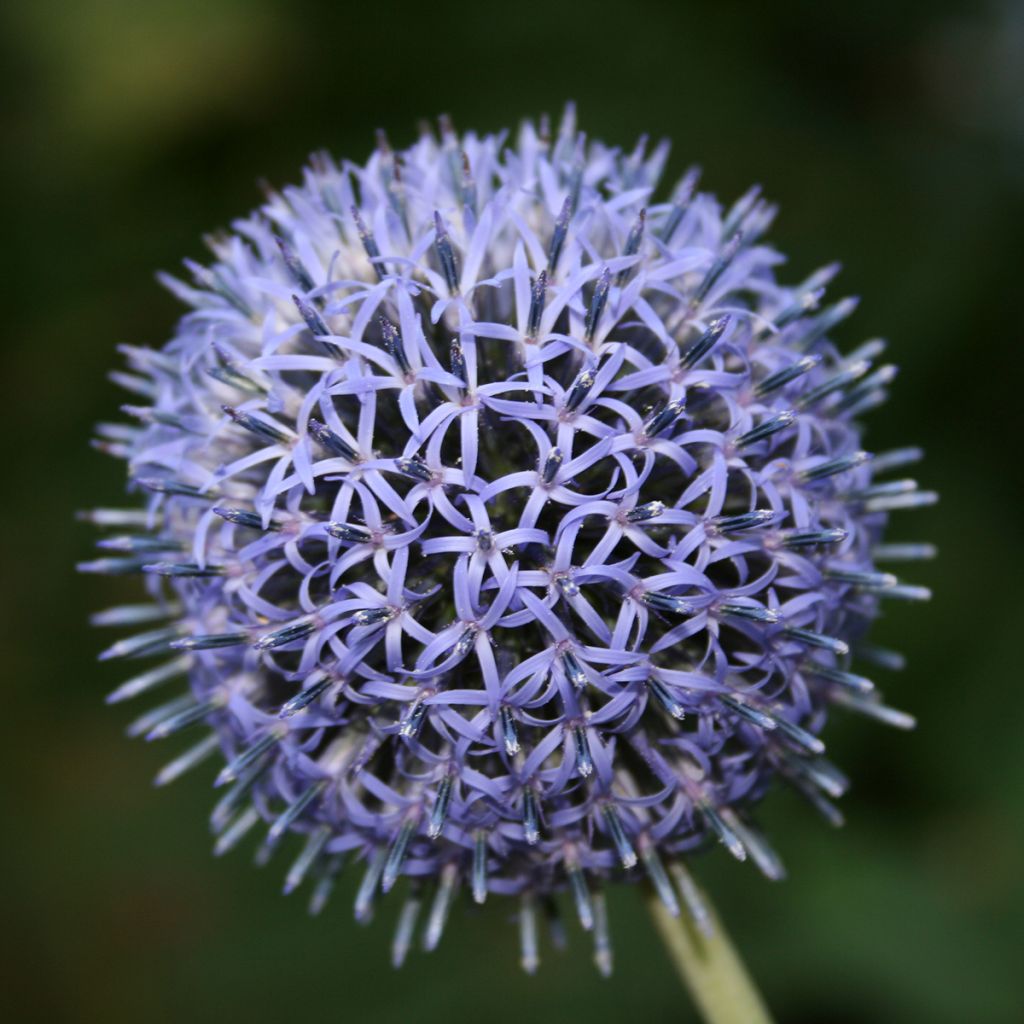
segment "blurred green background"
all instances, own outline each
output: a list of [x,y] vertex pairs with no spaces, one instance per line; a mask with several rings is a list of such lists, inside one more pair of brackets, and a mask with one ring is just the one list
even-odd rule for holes
[[64,2],[5,3],[1,16],[4,309],[2,432],[7,486],[2,504],[5,701],[3,991],[16,1019],[77,1022],[270,1020],[487,1021],[690,1021],[696,1018],[631,888],[611,898],[617,972],[602,982],[578,932],[568,955],[549,951],[535,980],[519,974],[515,933],[497,900],[481,913],[455,913],[441,950],[393,974],[386,959],[394,905],[364,932],[351,921],[351,878],[320,919],[307,919],[302,898],[279,896],[281,864],[254,871],[245,852],[214,861],[204,823],[210,800],[208,771],[156,793],[148,782],[171,752],[121,737],[130,712],[101,703],[123,673],[93,660],[105,637],[87,628],[87,613],[127,595],[122,583],[75,576],[72,563],[90,555],[91,530],[73,521],[74,508],[117,501],[123,469],[86,447],[93,422],[113,415],[123,397],[106,379],[118,341],[160,345],[180,311],[152,275],[202,251],[199,236],[260,202],[256,179],[288,183],[314,147],[363,158],[379,125],[399,144],[413,140],[415,118],[450,111],[459,127],[493,131],[576,98],[587,131],[625,145],[643,131],[674,138],[672,171],[699,160],[708,186],[730,200],[756,179],[783,208],[773,239],[789,257],[793,281],[835,257],[846,265],[835,292],[864,296],[845,342],[884,333],[904,371],[889,407],[871,418],[868,445],[927,444],[922,480],[943,493],[938,508],[903,515],[897,536],[938,542],[941,559],[910,574],[937,592],[930,607],[890,606],[879,637],[908,653],[909,670],[881,681],[891,701],[920,719],[909,736],[843,717],[829,729],[830,750],[855,778],[844,831],[831,831],[783,792],[772,797],[762,815],[791,873],[775,886],[715,851],[697,866],[781,1022],[991,1024],[1024,1020],[1024,934],[1020,646],[1022,541],[1019,429],[1021,358],[1020,274],[1024,217],[1024,11],[1013,4],[930,2],[831,4],[651,3],[392,5],[290,0],[87,0]]

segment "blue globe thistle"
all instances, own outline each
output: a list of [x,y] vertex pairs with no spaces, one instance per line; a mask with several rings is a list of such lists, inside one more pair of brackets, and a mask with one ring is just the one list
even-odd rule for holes
[[934,501],[910,480],[878,478],[919,457],[912,448],[872,456],[863,449],[858,418],[883,401],[894,372],[875,339],[842,356],[829,338],[857,303],[823,299],[834,265],[793,286],[775,280],[781,257],[761,240],[775,213],[755,188],[725,209],[688,173],[664,200],[655,194],[668,146],[620,151],[578,135],[571,107],[557,134],[527,122],[517,137],[457,135],[448,120],[399,153],[383,138],[364,166],[316,155],[299,186],[269,193],[261,209],[210,241],[212,264],[186,263],[191,280],[164,282],[190,308],[163,349],[124,347],[132,424],[101,427],[100,447],[125,460],[139,508],[89,512],[92,522],[116,529],[85,571],[141,574],[150,600],[97,615],[101,625],[147,624],[100,657],[163,657],[109,695],[114,703],[184,678],[186,691],[135,720],[128,732],[157,739],[203,725],[207,734],[162,769],[160,784],[209,758],[224,758],[212,820],[218,854],[267,824],[260,857],[299,837],[285,891],[313,878],[313,910],[320,909],[342,864],[363,865],[355,915],[366,920],[379,893],[408,889],[392,953],[401,962],[425,906],[425,947],[436,946],[455,893],[516,898],[525,968],[537,965],[537,915],[565,890],[606,971],[611,954],[602,887],[647,876],[670,911],[706,918],[683,859],[715,839],[774,878],[783,870],[749,815],[774,780],[788,782],[833,823],[846,779],[825,757],[820,732],[833,705],[906,728],[913,720],[881,703],[872,682],[850,666],[853,652],[890,667],[897,657],[860,643],[883,598],[926,599],[876,563],[929,556],[927,545],[880,545],[889,512]]

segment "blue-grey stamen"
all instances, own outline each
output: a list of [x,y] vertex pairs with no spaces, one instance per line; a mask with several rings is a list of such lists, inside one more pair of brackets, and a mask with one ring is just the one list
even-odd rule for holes
[[796,415],[791,411],[784,411],[769,419],[741,435],[735,441],[736,447],[743,447],[763,440],[791,426],[796,420]]
[[306,679],[307,685],[297,694],[284,703],[279,710],[278,717],[282,719],[289,718],[307,707],[331,686],[333,679],[328,676],[316,679],[316,672]]
[[736,232],[728,240],[722,249],[719,256],[715,258],[705,276],[696,290],[690,304],[692,310],[697,308],[734,259],[742,242],[742,232]]
[[224,698],[217,696],[209,699],[192,704],[159,721],[146,735],[146,740],[156,740],[165,738],[185,728],[205,720],[209,715],[223,706]]
[[[771,326],[767,326],[758,331],[754,339],[757,343],[763,341],[773,333],[779,333],[786,327],[792,324],[817,308],[825,292],[825,288],[816,288],[802,293],[791,304],[773,318],[774,332]],[[815,360],[808,369],[814,366],[820,361],[820,357],[807,357]]]
[[216,733],[212,733],[206,737],[180,755],[169,762],[159,771],[154,780],[155,786],[164,786],[174,781],[193,768],[207,759],[220,749],[220,742]]
[[439,213],[435,211],[434,215],[435,237],[435,248],[444,278],[450,295],[454,296],[459,293],[458,275],[455,255],[450,238]]
[[75,517],[78,521],[86,522],[99,527],[146,527],[149,522],[149,513],[144,509],[121,509],[102,508],[98,509],[76,511]]
[[148,424],[156,424],[183,431],[197,434],[202,432],[195,422],[191,423],[181,416],[167,411],[148,406],[139,406],[126,404],[121,406],[121,411]]
[[362,627],[381,624],[392,620],[397,615],[397,610],[389,605],[375,608],[357,610],[353,613],[352,620],[355,625]]
[[778,517],[778,513],[773,510],[765,509],[757,509],[741,514],[717,516],[709,521],[719,532],[726,533],[741,532],[746,530],[760,527],[772,522]]
[[909,493],[876,497],[868,500],[864,505],[864,510],[869,513],[896,511],[927,507],[935,504],[938,500],[938,494],[933,491],[915,491]]
[[935,557],[938,551],[935,545],[927,543],[895,543],[875,545],[872,549],[872,558],[876,561],[895,561],[902,562],[906,561],[929,560]]
[[747,854],[741,840],[723,819],[715,807],[706,801],[699,804],[698,807],[704,819],[712,831],[733,857],[740,861],[745,861]]
[[397,880],[404,864],[409,844],[416,827],[416,819],[408,816],[402,823],[393,840],[388,851],[381,879],[381,888],[384,893],[389,892]]
[[916,728],[916,721],[913,716],[905,712],[889,707],[872,697],[863,697],[845,691],[837,690],[832,692],[831,697],[833,702],[851,710],[893,727],[905,730],[910,730]]
[[378,278],[382,280],[387,269],[380,257],[380,250],[372,233],[368,229],[357,207],[353,205],[350,210],[366,255]]
[[381,316],[378,321],[382,333],[384,345],[386,349],[396,361],[402,373],[407,375],[411,373],[411,367],[406,354],[402,338],[396,326],[386,317]]
[[845,641],[807,629],[795,627],[786,627],[781,631],[787,638],[814,648],[826,650],[838,656],[844,656],[849,653],[849,646]]
[[318,624],[314,621],[309,620],[300,622],[291,623],[260,637],[252,646],[257,650],[262,651],[277,648],[308,637],[318,629]]
[[315,289],[315,284],[298,256],[289,244],[282,238],[275,235],[275,241],[281,253],[283,261],[294,280],[305,294]]
[[415,886],[401,908],[391,946],[391,963],[393,968],[399,968],[403,965],[411,945],[422,905],[422,900],[419,886]]
[[763,380],[755,387],[754,394],[758,397],[762,397],[782,387],[815,368],[821,361],[819,356],[805,356],[789,366],[770,375]]
[[504,746],[506,753],[510,757],[519,752],[520,746],[514,716],[511,708],[507,705],[502,705],[499,709],[499,717]]
[[825,745],[819,738],[787,718],[781,714],[772,716],[776,726],[776,732],[785,736],[802,749],[812,754],[822,754],[825,750]]
[[779,616],[778,612],[756,605],[748,605],[729,602],[719,604],[718,609],[721,614],[750,621],[761,623],[773,624],[779,621]]
[[904,655],[897,651],[875,645],[862,642],[858,642],[856,649],[856,655],[879,667],[891,671],[902,671],[906,665],[906,660]]
[[285,880],[283,890],[286,895],[294,891],[301,885],[310,869],[321,853],[331,834],[331,830],[328,825],[322,824],[308,836],[300,852],[288,869]]
[[917,490],[918,484],[914,479],[900,479],[876,483],[862,489],[846,494],[845,499],[849,501],[862,501],[876,497],[910,493]]
[[570,205],[570,209],[574,214],[577,209],[582,186],[584,171],[584,166],[582,153],[580,153],[572,168],[567,182],[568,192],[567,200]]
[[430,911],[423,941],[424,950],[430,952],[437,948],[445,928],[456,887],[458,869],[456,863],[450,861],[441,868],[439,880]]
[[[646,217],[646,209],[642,208],[628,235],[622,255],[626,257],[636,255],[639,251],[643,239]],[[617,276],[616,283],[620,289],[635,270],[635,266],[621,270]]]
[[311,418],[308,422],[308,430],[310,435],[314,437],[319,444],[332,454],[353,462],[357,460],[358,454],[354,448],[338,435],[321,422]]
[[612,950],[606,900],[604,893],[599,891],[593,894],[593,909],[594,925],[593,929],[594,943],[594,962],[603,978],[609,978],[612,973]]
[[858,360],[851,363],[818,386],[814,387],[799,398],[796,404],[797,408],[803,410],[809,408],[829,395],[834,393],[856,381],[868,371],[871,364],[866,360]]
[[858,451],[853,453],[823,462],[811,468],[800,471],[797,475],[798,480],[805,483],[824,479],[854,469],[868,461],[871,457],[869,453],[864,451]]
[[216,634],[200,634],[182,638],[174,641],[169,645],[171,648],[190,651],[218,649],[250,643],[250,635],[246,630],[226,633]]
[[259,437],[272,443],[289,444],[294,440],[294,435],[274,423],[256,417],[228,405],[221,405],[222,411],[229,416],[235,424]]
[[180,614],[181,608],[175,604],[141,603],[116,606],[99,613],[93,614],[88,620],[93,627],[117,627],[143,624],[168,618]]
[[563,463],[564,459],[561,449],[558,447],[552,447],[548,453],[541,469],[541,479],[543,484],[547,485],[551,485],[554,481]]
[[849,532],[841,528],[824,528],[816,530],[792,530],[781,533],[779,538],[784,547],[796,549],[823,544],[833,544],[840,543],[846,539]]
[[823,572],[824,577],[832,581],[865,589],[877,590],[895,587],[899,581],[894,575],[887,573],[861,571],[839,568],[826,568]]
[[674,423],[684,411],[684,404],[679,401],[674,401],[667,404],[662,408],[651,413],[645,422],[643,428],[644,435],[651,438],[656,437]]
[[540,838],[539,815],[536,794],[530,786],[525,786],[523,792],[523,807],[522,812],[524,839],[530,845],[536,845]]
[[326,787],[328,781],[321,779],[308,786],[276,819],[268,832],[267,843],[271,845],[275,844],[308,807],[316,800]]
[[261,820],[261,816],[254,806],[248,806],[219,836],[213,848],[214,856],[222,856],[234,848]]
[[236,807],[240,804],[256,781],[263,773],[270,762],[266,760],[257,760],[239,777],[238,781],[227,790],[214,807],[210,816],[210,825],[215,832],[219,832],[225,827]]
[[575,412],[588,396],[596,380],[596,375],[594,369],[586,368],[577,375],[566,393],[563,409],[567,413]]
[[584,874],[574,854],[571,860],[568,856],[565,862],[565,869],[570,885],[580,925],[585,931],[589,931],[593,928],[594,918],[590,891]]
[[681,703],[668,689],[662,682],[650,676],[647,680],[646,684],[651,693],[668,714],[676,719],[682,720],[685,716],[685,708]]
[[488,888],[487,869],[487,858],[488,854],[487,833],[482,829],[477,829],[474,838],[471,879],[472,896],[475,903],[482,904],[486,901]]
[[426,702],[426,694],[420,694],[409,704],[399,723],[399,735],[409,738],[416,738],[419,734],[429,711],[429,706]]
[[777,724],[776,720],[765,712],[730,694],[722,694],[717,697],[721,704],[747,721],[761,729],[768,731],[775,731]]
[[890,364],[881,367],[876,371],[865,378],[856,386],[842,396],[835,406],[837,411],[852,410],[865,400],[874,400],[875,396],[894,381],[898,373],[898,368]]
[[156,493],[197,498],[206,498],[210,496],[195,485],[172,479],[148,477],[137,477],[134,481],[147,490]]
[[855,297],[846,297],[822,312],[818,317],[809,327],[807,331],[800,340],[800,345],[805,351],[809,350],[835,326],[853,313],[860,301]]
[[181,635],[181,627],[175,625],[147,631],[119,640],[106,649],[98,656],[98,660],[104,661],[116,658],[140,657],[161,651],[172,645],[170,641]]
[[873,469],[876,474],[916,463],[923,457],[922,449],[915,447],[906,447],[877,454],[873,462]]
[[547,270],[547,275],[553,275],[558,263],[566,238],[569,226],[573,213],[573,205],[570,196],[566,196],[555,224],[549,248]]
[[710,937],[714,931],[710,912],[700,890],[689,871],[678,860],[669,864],[669,870],[689,915],[696,928],[706,937]]
[[340,540],[350,543],[366,543],[372,541],[372,533],[368,528],[355,524],[332,521],[325,527],[328,534]]
[[427,834],[430,839],[435,840],[441,835],[447,815],[453,791],[454,777],[450,774],[446,774],[439,784],[428,824]]
[[477,545],[480,551],[485,554],[490,554],[494,548],[494,534],[489,530],[485,529],[477,530],[476,537]]
[[453,656],[458,659],[465,658],[473,648],[475,644],[479,629],[476,625],[472,624],[465,628],[452,650]]
[[110,704],[118,703],[149,691],[160,684],[186,672],[191,664],[191,659],[187,656],[177,658],[134,677],[119,686],[106,696],[106,702]]
[[605,266],[599,277],[585,318],[584,333],[584,339],[588,344],[592,341],[607,302],[611,281],[610,270]]
[[647,874],[653,886],[656,893],[664,906],[673,917],[679,917],[680,907],[668,875],[653,843],[649,841],[642,841],[640,856]]
[[754,185],[745,192],[733,205],[723,220],[721,231],[723,236],[731,236],[734,231],[739,228],[754,208],[762,193],[762,186]]
[[461,344],[457,339],[453,339],[450,348],[450,366],[452,374],[458,378],[465,386],[468,382],[468,373],[465,358]]
[[794,754],[786,753],[785,762],[788,767],[832,798],[838,799],[849,789],[849,781],[844,774],[829,761],[821,757],[811,758],[804,758]]
[[142,572],[150,572],[167,577],[186,579],[190,578],[203,579],[217,575],[222,575],[228,570],[222,565],[200,565],[195,562],[155,562],[149,565],[142,565]]
[[520,966],[528,974],[533,975],[539,966],[539,949],[536,904],[535,898],[532,892],[527,889],[520,897],[520,901],[518,917],[520,942]]
[[536,340],[539,333],[541,320],[545,305],[548,273],[542,269],[531,288],[531,296],[526,325],[525,337],[531,340]]
[[293,294],[291,298],[307,328],[311,335],[318,340],[326,337],[330,337],[332,333],[318,311],[301,297]]
[[720,339],[731,319],[729,314],[724,314],[711,321],[708,328],[704,333],[680,358],[680,366],[685,369],[690,369],[706,355]]
[[424,482],[429,482],[433,480],[433,474],[431,470],[419,455],[415,455],[409,458],[399,458],[395,460],[395,465],[399,472],[405,475]]
[[237,508],[215,507],[211,510],[222,518],[236,525],[257,530],[275,532],[281,530],[282,525],[277,522],[271,521],[264,525],[262,517],[257,513]]
[[107,557],[76,563],[76,570],[84,573],[110,575],[124,575],[144,572],[150,555],[139,555],[134,557]]
[[859,693],[866,693],[874,690],[874,683],[869,679],[861,675],[821,664],[813,661],[804,662],[803,669],[807,673]]
[[693,614],[695,610],[693,605],[681,597],[663,592],[657,591],[645,591],[640,596],[640,601],[646,606],[654,610],[682,616],[688,616]]
[[221,364],[207,367],[206,371],[209,376],[228,386],[255,396],[267,395],[267,388],[258,382],[249,377],[236,368],[233,363],[221,357]]
[[662,515],[665,509],[664,503],[658,500],[654,500],[634,507],[627,512],[625,517],[628,522],[634,524],[642,523],[658,517]]
[[700,172],[699,168],[691,167],[680,181],[675,191],[670,210],[660,231],[660,239],[667,244],[671,243],[672,238],[692,200]]
[[578,689],[585,687],[588,683],[589,679],[586,672],[572,651],[566,649],[562,654],[563,669],[568,680]]
[[637,856],[633,845],[625,831],[621,818],[615,806],[607,803],[602,809],[608,833],[611,838],[623,868],[629,870],[637,865]]
[[280,727],[274,727],[235,756],[220,772],[215,781],[215,786],[220,786],[237,781],[245,771],[282,739],[285,734]]
[[745,822],[729,807],[722,811],[722,818],[739,838],[755,865],[768,880],[777,881],[783,879],[786,873],[780,858],[761,833]]
[[930,601],[933,592],[928,587],[917,585],[899,584],[880,591],[878,596],[890,599],[895,599],[911,601]]
[[358,922],[363,923],[368,922],[372,914],[373,902],[374,898],[388,854],[386,849],[382,847],[375,850],[373,854],[368,858],[367,866],[357,892],[354,905],[354,917]]
[[308,913],[312,916],[318,915],[326,905],[333,890],[337,876],[341,869],[343,862],[343,855],[333,855],[322,861],[318,871],[318,877],[315,883],[308,905]]
[[583,778],[587,778],[593,774],[594,766],[585,727],[580,724],[574,724],[571,729],[573,745],[575,754],[575,763],[578,774]]

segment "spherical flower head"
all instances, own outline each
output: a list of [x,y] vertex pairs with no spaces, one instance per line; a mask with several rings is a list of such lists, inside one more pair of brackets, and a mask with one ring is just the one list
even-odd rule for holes
[[566,891],[606,970],[611,960],[602,887],[648,876],[670,910],[703,915],[682,858],[715,840],[775,878],[783,870],[749,815],[773,780],[787,781],[833,822],[845,779],[823,756],[822,727],[835,704],[905,727],[851,660],[855,651],[887,663],[895,657],[860,644],[881,599],[927,597],[876,566],[879,559],[927,557],[925,545],[879,546],[889,511],[929,504],[935,496],[878,475],[917,458],[910,448],[873,457],[863,449],[858,418],[881,402],[893,375],[876,340],[842,356],[830,339],[856,302],[823,298],[835,266],[790,285],[775,280],[780,256],[762,240],[775,212],[754,189],[726,209],[698,189],[694,170],[664,197],[656,192],[667,146],[618,151],[578,135],[570,107],[558,133],[526,123],[517,137],[457,135],[448,120],[399,153],[383,137],[365,166],[316,156],[299,186],[272,193],[258,211],[210,242],[215,260],[166,285],[191,308],[163,349],[125,348],[133,425],[103,426],[100,447],[125,459],[139,508],[90,513],[110,534],[87,571],[141,573],[150,601],[100,614],[103,624],[150,623],[104,656],[165,656],[110,695],[116,701],[185,677],[186,692],[140,717],[129,731],[156,739],[204,724],[209,733],[164,767],[161,783],[209,757],[224,757],[213,820],[219,853],[265,825],[261,857],[300,837],[285,889],[312,878],[315,910],[344,863],[364,872],[355,915],[364,920],[381,892],[408,889],[393,950],[400,963],[426,900],[426,947],[436,945],[455,892],[518,898],[524,967],[536,965],[536,904]]

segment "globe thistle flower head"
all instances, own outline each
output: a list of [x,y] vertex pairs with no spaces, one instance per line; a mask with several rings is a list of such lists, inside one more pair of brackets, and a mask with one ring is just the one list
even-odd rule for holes
[[843,356],[831,340],[857,303],[824,298],[835,266],[788,285],[775,278],[780,256],[762,240],[775,212],[754,189],[728,208],[698,189],[694,170],[664,197],[657,190],[667,146],[619,151],[578,135],[571,107],[557,133],[526,122],[513,145],[502,136],[458,135],[447,120],[400,153],[383,138],[364,166],[316,155],[300,185],[269,194],[262,208],[210,242],[214,259],[164,283],[190,308],[163,349],[126,347],[129,425],[102,426],[99,447],[126,460],[137,507],[88,514],[110,533],[85,571],[140,574],[150,600],[97,615],[99,624],[142,627],[101,657],[163,656],[110,694],[114,702],[186,680],[185,692],[143,714],[129,730],[153,739],[207,729],[159,773],[160,784],[209,759],[223,759],[212,820],[218,854],[260,828],[262,859],[297,841],[285,891],[311,878],[316,910],[342,867],[363,872],[354,913],[365,920],[383,892],[407,890],[392,954],[401,963],[425,906],[425,947],[436,946],[455,893],[516,899],[524,967],[536,966],[538,906],[565,892],[606,971],[611,949],[602,891],[609,882],[648,877],[669,909],[707,920],[683,860],[714,840],[775,878],[783,868],[750,817],[772,781],[788,782],[833,823],[846,779],[825,757],[821,732],[834,705],[906,727],[910,718],[883,705],[853,657],[896,658],[861,643],[882,599],[928,597],[877,566],[881,561],[929,556],[926,545],[880,545],[889,512],[934,501],[911,482],[882,475],[917,458],[915,449],[873,456],[863,449],[859,418],[883,401],[894,373],[874,340]]

